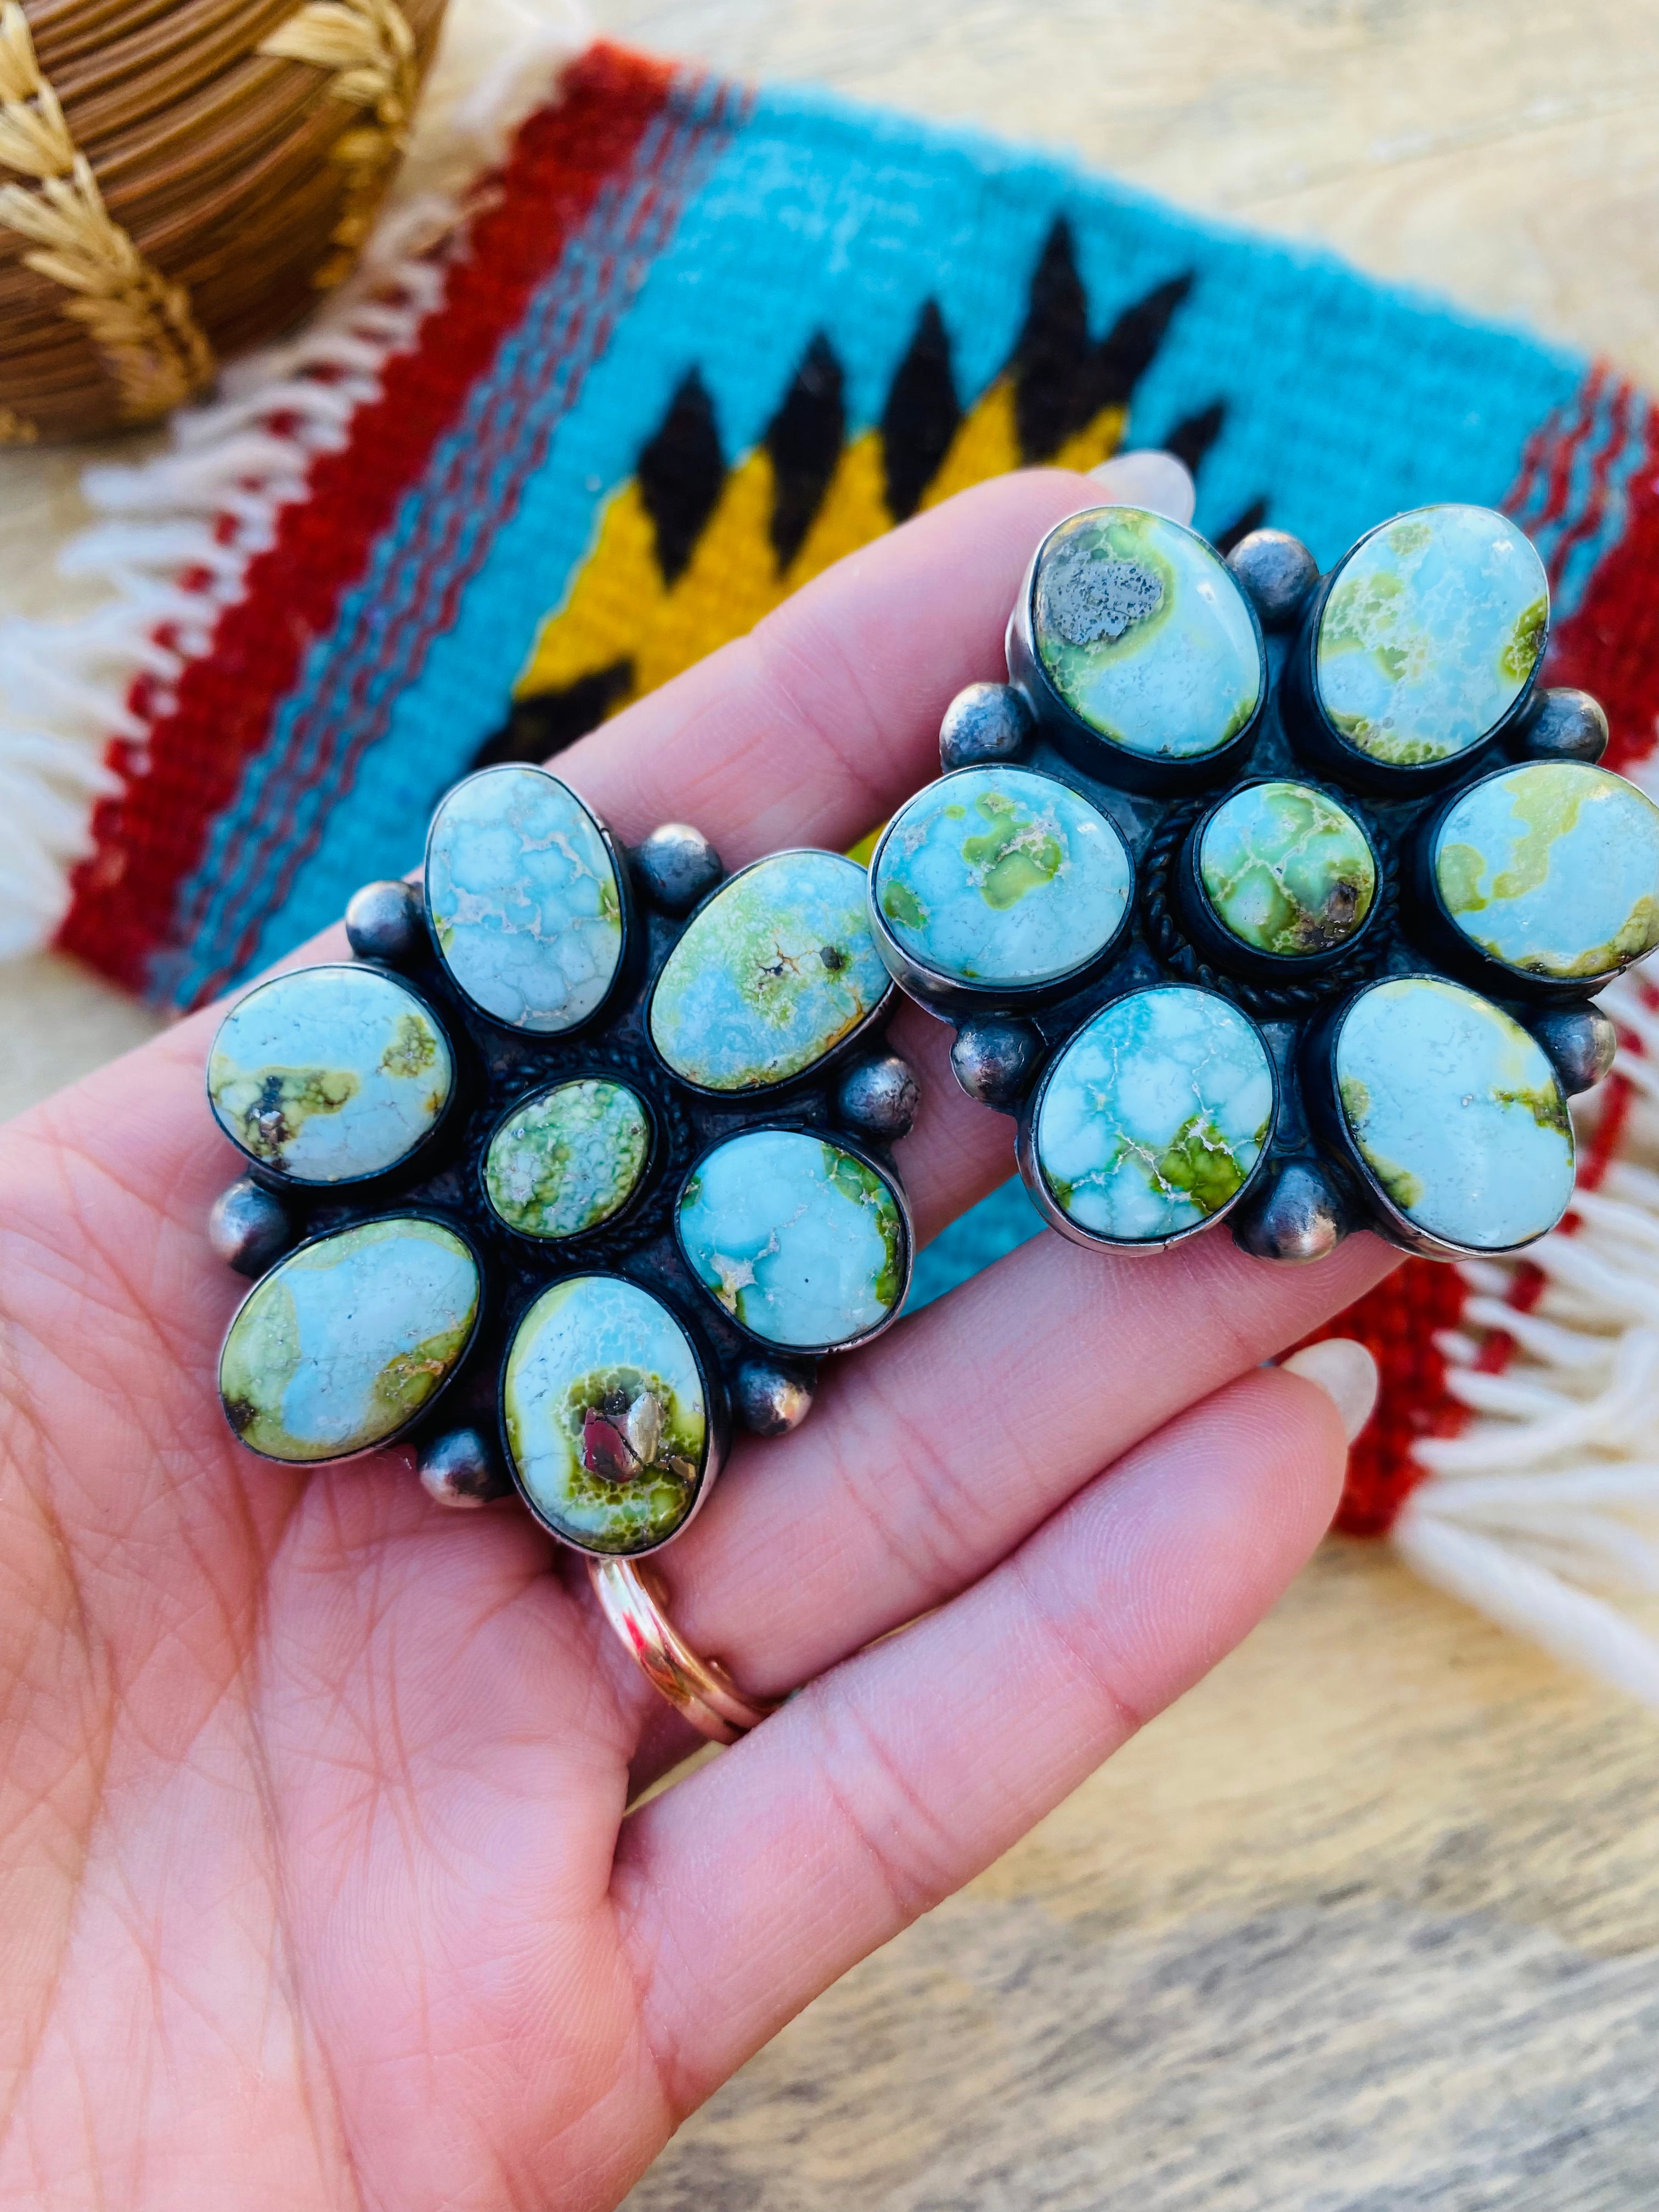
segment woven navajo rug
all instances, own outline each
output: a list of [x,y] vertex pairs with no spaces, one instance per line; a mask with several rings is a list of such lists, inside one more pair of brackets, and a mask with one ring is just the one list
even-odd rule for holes
[[[1176,452],[1196,476],[1199,527],[1223,547],[1264,520],[1297,533],[1326,563],[1376,519],[1432,499],[1504,506],[1539,543],[1555,594],[1549,679],[1593,688],[1610,712],[1613,763],[1641,774],[1659,712],[1659,415],[1642,393],[1574,356],[1365,282],[1329,258],[1213,228],[1054,161],[799,93],[752,92],[601,46],[574,60],[444,241],[378,268],[291,353],[181,432],[174,455],[99,485],[136,623],[57,940],[135,990],[181,1008],[210,999],[337,916],[357,883],[410,866],[438,796],[476,763],[544,757],[738,632],[841,555],[971,482],[1030,462],[1093,465],[1126,442]],[[1582,1210],[1525,1265],[1460,1270],[1415,1261],[1338,1324],[1376,1350],[1385,1374],[1380,1414],[1354,1453],[1342,1526],[1400,1540],[1426,1573],[1658,1698],[1659,1656],[1564,1557],[1585,1534],[1538,1540],[1539,1485],[1583,1465],[1628,1467],[1659,1370],[1638,1343],[1658,1307],[1659,1185],[1631,1148],[1654,1117],[1652,994],[1627,982],[1618,1002],[1633,1051],[1599,1102]],[[1035,1216],[1011,1184],[924,1255],[923,1290],[938,1291],[1036,1229]],[[1505,1518],[1490,1493],[1531,1470],[1534,1486]]]

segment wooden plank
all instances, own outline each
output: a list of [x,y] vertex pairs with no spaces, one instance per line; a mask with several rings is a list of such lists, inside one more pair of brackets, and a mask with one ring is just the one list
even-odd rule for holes
[[977,1882],[822,1997],[690,2121],[628,2201],[629,2212],[1643,2212],[1659,2201],[1659,1768],[1652,1722],[1412,1582],[1379,1548],[1334,1541],[1248,1644]]

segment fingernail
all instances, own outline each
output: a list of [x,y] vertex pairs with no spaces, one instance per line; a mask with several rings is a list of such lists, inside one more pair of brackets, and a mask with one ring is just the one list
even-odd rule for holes
[[1378,1398],[1380,1378],[1376,1362],[1367,1348],[1356,1340],[1333,1337],[1304,1346],[1285,1358],[1281,1365],[1324,1390],[1335,1405],[1350,1443],[1360,1435],[1371,1416]]
[[1162,451],[1147,449],[1117,454],[1088,471],[1116,501],[1144,508],[1183,524],[1190,524],[1195,507],[1195,486],[1189,471],[1176,456]]

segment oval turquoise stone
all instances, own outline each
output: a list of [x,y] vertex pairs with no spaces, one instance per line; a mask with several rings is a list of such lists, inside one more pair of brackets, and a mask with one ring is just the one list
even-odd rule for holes
[[499,1127],[488,1146],[483,1170],[486,1194],[496,1215],[521,1234],[540,1239],[560,1240],[594,1229],[617,1213],[635,1194],[648,1162],[651,1129],[644,1108],[632,1089],[611,1080],[582,1079],[553,1085],[520,1105]]
[[1394,768],[1431,764],[1455,757],[1481,740],[1518,701],[1544,649],[1549,612],[1548,585],[1541,562],[1531,543],[1507,518],[1483,507],[1451,504],[1425,507],[1391,521],[1363,539],[1342,563],[1320,617],[1314,656],[1315,690],[1329,721],[1358,751]]
[[690,1515],[702,1480],[708,1445],[708,1411],[697,1361],[683,1327],[659,1300],[634,1283],[611,1276],[582,1275],[557,1283],[540,1294],[520,1321],[509,1349],[503,1379],[502,1409],[508,1448],[522,1490],[535,1513],[552,1532],[583,1550],[607,1555],[651,1550],[673,1535]]
[[1216,551],[1194,532],[1163,517],[1131,507],[1105,507],[1080,514],[1059,526],[1044,544],[1034,579],[1032,622],[1036,657],[1061,700],[1097,735],[1137,755],[1178,761],[1202,757],[1224,745],[1249,723],[1262,696],[1262,655],[1255,625],[1242,590]]
[[1085,1026],[1064,1049],[1042,1087],[1034,1131],[1036,1163],[1055,1203],[1081,1229],[1106,1243],[1155,1245],[1205,1223],[1229,1206],[1248,1182],[1270,1136],[1274,1109],[1274,1083],[1267,1052],[1253,1024],[1227,1001],[1209,992],[1182,985],[1138,990],[1112,1003]]
[[1249,786],[1229,797],[1210,817],[1199,842],[1198,873],[1208,907],[1220,926],[1250,951],[1294,959],[1326,952],[1348,941],[1363,925],[1376,899],[1376,863],[1365,832],[1347,810],[1311,787],[1287,780]]
[[314,1464],[350,1455],[389,1440],[406,1425],[452,1375],[470,1343],[478,1311],[481,1283],[475,1256],[459,1234],[435,1221],[393,1215],[337,1231],[290,1254],[257,1284],[233,1320],[220,1359],[218,1388],[229,1424],[245,1443],[270,1459]]
[[1489,957],[1520,973],[1559,981],[1595,981],[1610,977],[1659,946],[1659,807],[1619,775],[1582,762],[1537,762],[1506,769],[1469,787],[1443,817],[1433,846],[1434,879],[1447,913],[1469,941]]
[[425,884],[428,916],[441,956],[459,988],[485,1013],[507,1027],[537,1035],[560,1035],[592,1017],[609,994],[622,957],[621,894],[615,868],[597,824],[578,798],[558,779],[535,767],[505,765],[470,776],[446,796],[434,818],[428,845]]
[[386,1172],[406,1159],[428,1135],[450,1101],[454,1070],[449,1042],[428,1007],[400,981],[374,969],[340,964],[295,970],[261,984],[240,1000],[222,1020],[210,1053],[207,1080],[212,1109],[223,1132],[251,1158],[301,1183],[350,1182]]
[[1560,1218],[1574,1191],[1574,1143],[1566,1103],[1552,1064],[1534,1038],[1498,1007],[1463,987],[1423,975],[1374,983],[1358,996],[1342,1019],[1334,1054],[1340,1108],[1356,1150],[1380,1189],[1408,1222],[1444,1243],[1479,1250],[1506,1250],[1545,1233]]
[[878,1009],[891,986],[867,923],[865,871],[854,862],[831,853],[808,850],[776,854],[736,875],[699,909],[663,967],[652,999],[648,1024],[653,1043],[672,1070],[701,1089],[728,1093],[755,1091],[791,1079],[814,1066]]
[[908,1262],[907,1234],[901,1206],[888,1178],[866,1162],[821,1137],[794,1130],[756,1129],[729,1139],[709,1153],[689,1178],[678,1206],[678,1233],[687,1260],[711,1297],[743,1327],[771,1345],[798,1349],[830,1349],[869,1335],[895,1313],[904,1294]]
[[963,769],[931,784],[899,811],[881,843],[872,881],[872,899],[888,930],[910,959],[948,981],[977,986],[1029,987],[1059,980],[1085,966],[1105,950],[1121,927],[1133,890],[1133,868],[1121,836],[1105,816],[1063,782],[1028,768],[990,767]]

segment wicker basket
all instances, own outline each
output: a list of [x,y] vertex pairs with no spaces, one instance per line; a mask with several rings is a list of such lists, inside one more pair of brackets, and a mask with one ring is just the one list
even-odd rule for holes
[[439,31],[446,0],[0,0],[0,441],[80,436],[155,419],[211,385],[216,360],[289,327],[349,270],[404,145],[409,118]]

